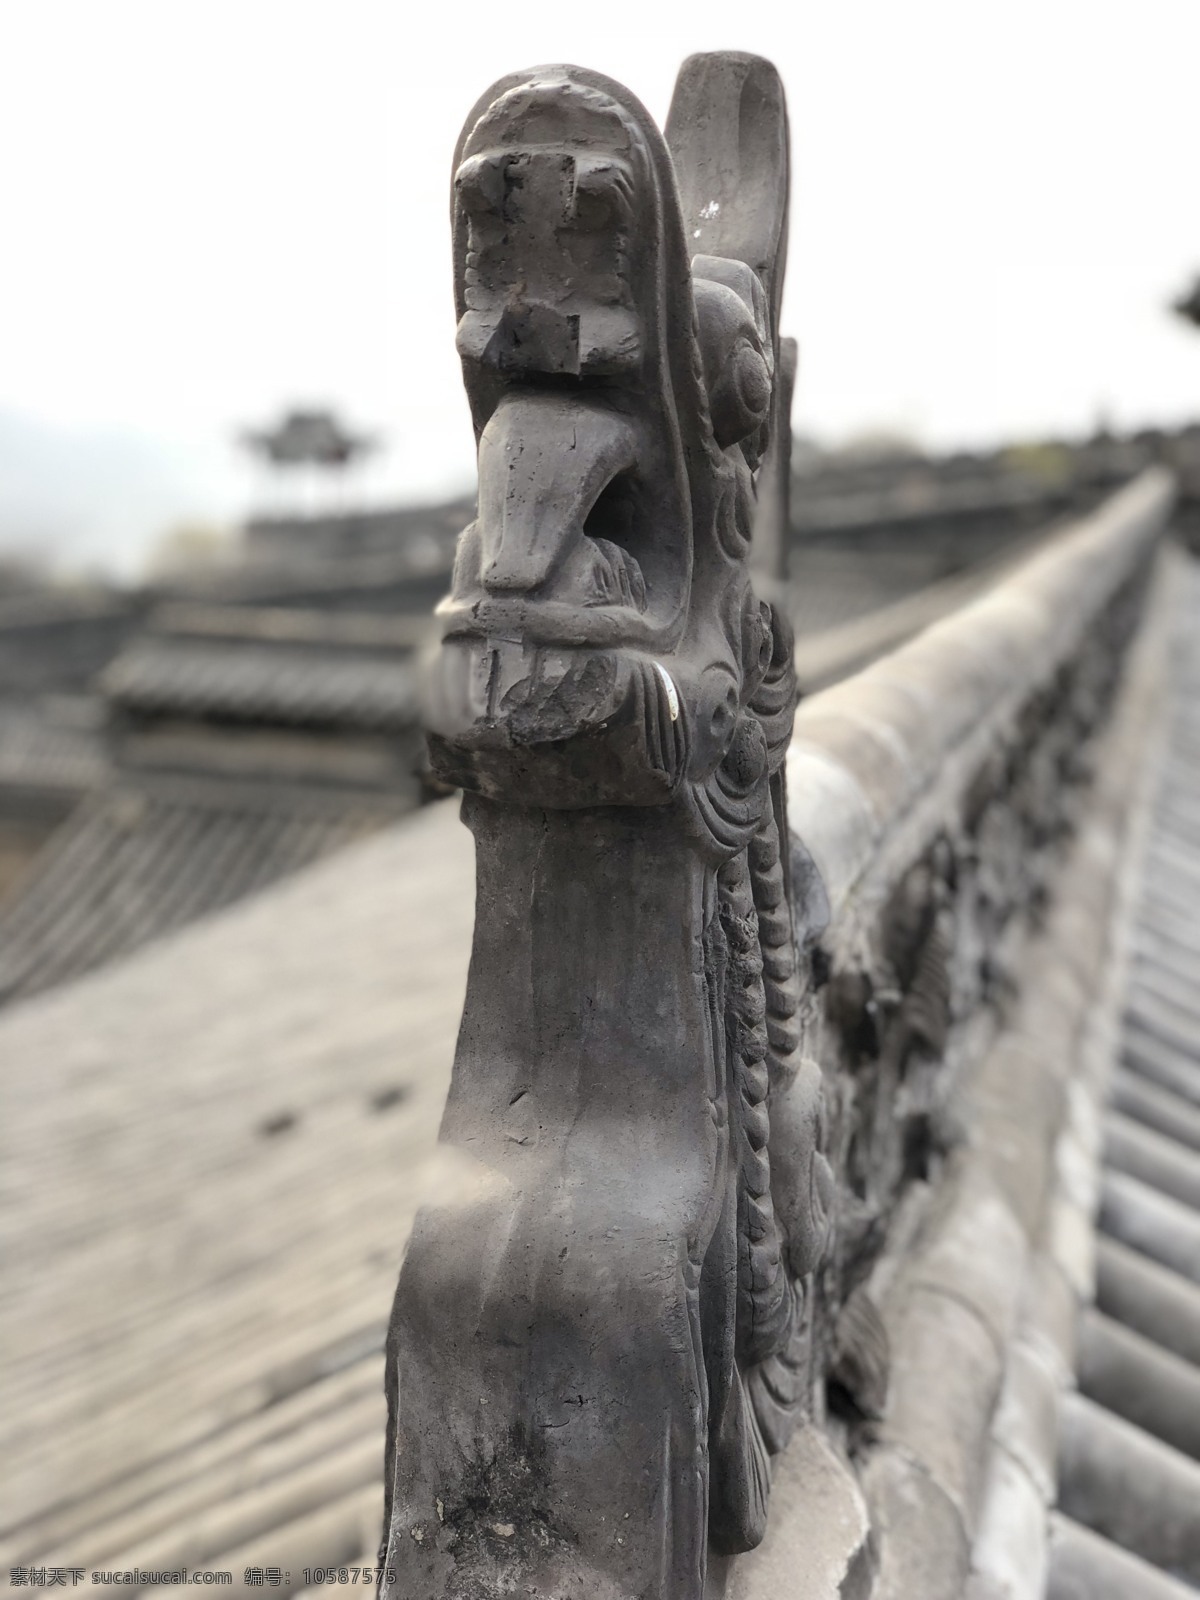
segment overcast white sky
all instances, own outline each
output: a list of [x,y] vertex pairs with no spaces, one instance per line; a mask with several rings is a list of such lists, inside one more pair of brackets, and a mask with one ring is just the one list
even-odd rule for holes
[[1200,266],[1200,0],[975,0],[800,0],[786,5],[634,0],[422,0],[0,0],[0,542],[128,568],[165,525],[185,519],[237,518],[250,490],[229,438],[291,401],[327,402],[390,439],[366,486],[373,496],[428,497],[461,487],[472,478],[471,436],[454,352],[447,197],[451,151],[463,116],[487,83],[514,67],[561,59],[595,67],[625,82],[661,121],[679,60],[691,50],[734,47],[771,55],[788,86],[793,138],[793,223],[785,325],[802,343],[797,426],[830,440],[885,427],[945,446],[1089,429],[1101,409],[1119,425],[1180,421],[1200,412],[1200,338],[1163,309]]

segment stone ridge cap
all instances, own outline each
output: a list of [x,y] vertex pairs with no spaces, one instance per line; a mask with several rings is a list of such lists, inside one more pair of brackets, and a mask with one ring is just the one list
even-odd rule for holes
[[[881,1436],[885,1445],[902,1444],[957,1508],[973,1549],[969,1561],[945,1545],[930,1519],[900,1518],[901,1497],[869,1455],[864,1469],[873,1526],[882,1533],[883,1596],[899,1595],[898,1576],[921,1570],[932,1594],[1005,1595],[1021,1600],[1043,1595],[1048,1504],[1053,1494],[1056,1392],[1071,1370],[1072,1352],[1059,1344],[1065,1323],[1072,1324],[1092,1227],[1077,1198],[1065,1193],[1062,1151],[1082,1111],[1080,1096],[1066,1092],[1069,1083],[1094,1093],[1099,1086],[1106,1037],[1091,1031],[1120,1001],[1113,963],[1121,941],[1109,918],[1127,874],[1136,870],[1136,844],[1126,799],[1146,770],[1136,754],[1154,745],[1154,719],[1144,715],[1161,666],[1162,630],[1144,630],[1134,646],[1130,669],[1104,735],[1101,766],[1085,825],[1060,870],[1048,921],[1024,952],[1018,988],[1021,1001],[962,1088],[962,1119],[973,1137],[953,1154],[911,1237],[896,1239],[872,1276],[893,1348],[893,1387]],[[969,1372],[959,1361],[957,1386],[936,1388],[936,1370],[954,1330],[952,1319],[927,1296],[931,1288],[942,1300],[967,1306],[992,1335],[989,1362],[982,1347]],[[1065,985],[1049,954],[1083,919],[1103,957],[1089,964],[1089,978]],[[1116,854],[1116,873],[1096,873],[1097,846],[1108,840]],[[1160,573],[1149,615],[1158,621],[1165,596]],[[1028,1072],[1014,1076],[1013,1045],[1028,1057]],[[1072,1210],[1075,1227],[1062,1229],[1063,1208]]]
[[789,823],[820,866],[835,916],[873,865],[887,856],[902,833],[910,861],[956,807],[982,758],[1029,697],[1073,653],[1084,630],[1165,530],[1176,491],[1175,479],[1166,468],[1151,467],[1089,514],[1061,530],[1007,578],[852,677],[801,702],[789,759]]

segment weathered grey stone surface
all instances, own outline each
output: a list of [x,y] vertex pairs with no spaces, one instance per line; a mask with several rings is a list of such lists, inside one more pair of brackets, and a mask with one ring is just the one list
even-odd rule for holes
[[[906,1294],[888,1321],[891,1350],[892,1401],[880,1430],[883,1442],[915,1462],[955,1508],[968,1539],[973,1535],[986,1465],[985,1440],[1002,1378],[1002,1355],[975,1310],[957,1301],[948,1287],[941,1295],[919,1286]],[[939,1398],[936,1406],[929,1404],[933,1393]]]
[[1047,1565],[1046,1506],[1034,1483],[1018,1463],[1001,1448],[991,1453],[980,1524],[971,1551],[972,1569],[964,1591],[965,1600],[1044,1600]]
[[1059,1389],[1065,1388],[1073,1378],[1076,1363],[1078,1306],[1066,1276],[1045,1249],[1035,1253],[1030,1263],[1023,1296],[1020,1335],[1040,1361],[1053,1375]]
[[873,1596],[878,1600],[906,1600],[918,1593],[926,1600],[960,1600],[969,1568],[970,1544],[957,1508],[922,1466],[901,1448],[885,1446],[873,1452],[863,1471],[863,1487],[870,1507],[872,1528],[878,1553],[879,1569]]
[[1057,1193],[1051,1200],[1046,1227],[1048,1248],[1055,1262],[1066,1278],[1078,1302],[1084,1304],[1093,1298],[1095,1290],[1095,1208],[1093,1204],[1083,1204],[1062,1193]]
[[[913,829],[944,818],[951,799],[1004,740],[1003,732],[1028,686],[1076,651],[1081,633],[1103,601],[1144,557],[1169,509],[1174,489],[1166,475],[1147,474],[1093,517],[1062,537],[1026,564],[1002,587],[928,630],[839,689],[801,705],[789,781],[792,830],[811,843],[836,913],[874,854],[863,834],[865,817],[875,817],[874,841],[888,834],[895,849],[905,837],[899,821],[911,810]],[[851,766],[808,738],[807,717],[821,717],[866,694],[875,705],[881,683],[936,699],[937,716],[927,718],[906,747],[905,779],[885,797],[883,814],[872,808],[865,782],[870,756],[853,754]],[[807,781],[808,745],[816,746],[820,762],[838,772],[850,808],[844,822],[822,813],[834,779],[819,773],[811,789]],[[907,711],[897,734],[913,723]]]
[[478,444],[479,516],[462,534],[426,682],[425,718],[435,776],[462,789],[477,860],[476,926],[466,1001],[441,1137],[470,1177],[417,1219],[389,1323],[384,1595],[400,1600],[512,1592],[698,1600],[709,1556],[750,1551],[765,1534],[772,1463],[813,1404],[814,1277],[826,1251],[832,1199],[820,1068],[800,1050],[808,945],[828,918],[818,876],[787,836],[784,764],[796,699],[791,627],[751,585],[754,474],[788,418],[781,413],[779,314],[786,257],[788,136],[782,86],[769,62],[730,52],[690,57],[680,73],[664,137],[627,89],[586,69],[553,65],[501,78],[471,110],[456,152],[453,207],[457,341]]
[[[774,69],[754,58],[721,53],[684,64],[664,140],[630,94],[581,68],[546,67],[500,80],[472,110],[456,153],[454,216],[458,344],[479,447],[479,515],[462,538],[426,696],[431,758],[442,781],[462,786],[479,867],[475,951],[442,1138],[469,1160],[474,1180],[417,1224],[390,1323],[386,1594],[498,1594],[514,1588],[696,1600],[709,1552],[738,1555],[763,1539],[772,1460],[826,1387],[852,1450],[880,1446],[866,1474],[895,1511],[913,1465],[958,1521],[959,1583],[983,1490],[988,1434],[1046,1196],[1057,1183],[1060,1233],[1089,1232],[1092,1195],[1081,1182],[1098,1140],[1056,1070],[1075,1042],[1054,1018],[1080,1015],[1101,937],[1086,905],[1060,931],[1070,955],[1025,1021],[1031,1049],[993,1067],[989,1113],[969,1154],[947,1080],[980,1053],[1029,919],[1048,892],[1090,776],[1083,747],[1104,721],[1173,487],[1150,473],[955,618],[801,712],[787,764],[797,795],[789,813],[783,765],[795,703],[791,637],[748,583],[753,478],[780,418],[778,318],[786,243],[786,117]],[[872,1280],[898,1199],[927,1189],[930,1203],[889,1286]],[[831,978],[815,1001],[803,950],[821,933],[835,910],[815,971]],[[1083,1284],[1091,1265],[1064,1243],[1055,1259]],[[823,1020],[819,1063],[799,1047]],[[1037,1130],[1012,1163],[1007,1136]],[[1102,883],[1113,853],[1093,839]],[[909,1559],[883,1557],[886,1585]]]
[[719,1569],[710,1579],[712,1600],[868,1600],[872,1590],[875,1564],[868,1510],[851,1465],[837,1454],[821,1428],[811,1424],[802,1428],[777,1463],[772,1485],[772,1516],[763,1542],[752,1554],[714,1565]]
[[[1053,1177],[1052,1144],[1048,1136],[1042,1147],[1032,1146],[1025,1134],[1030,1126],[1051,1130],[1060,1125],[1064,1113],[1065,1089],[1059,1069],[1070,1060],[1069,1041],[1062,1039],[1062,1018],[1050,1033],[1036,1042],[1015,1031],[999,1041],[970,1087],[970,1100],[959,1112],[972,1142],[984,1153],[1008,1205],[1029,1237],[1040,1229]],[[1071,1006],[1065,1014],[1073,1017],[1077,1008]]]
[[1045,1507],[1053,1503],[1056,1489],[1058,1407],[1061,1387],[1057,1362],[1046,1360],[1045,1347],[1038,1338],[1035,1324],[1023,1322],[1009,1348],[1005,1382],[993,1420],[992,1439],[999,1449],[993,1451],[993,1461],[1000,1454],[1018,1466]]

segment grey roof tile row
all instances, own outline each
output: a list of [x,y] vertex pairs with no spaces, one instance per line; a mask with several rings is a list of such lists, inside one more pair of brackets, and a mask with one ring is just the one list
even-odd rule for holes
[[144,637],[129,647],[104,673],[100,687],[112,703],[128,712],[160,715],[165,712],[231,720],[264,721],[287,724],[323,724],[342,728],[393,729],[411,726],[415,716],[412,665],[406,657],[393,655],[309,650],[273,644],[201,642],[190,639]]
[[[316,1566],[359,1556],[378,1531],[380,1333],[411,1211],[440,1173],[433,1142],[459,1008],[470,928],[470,841],[447,806],[434,808],[345,856],[88,982],[15,1008],[0,1023],[4,1105],[0,1118],[1,1238],[13,1267],[0,1292],[7,1403],[0,1411],[0,1455],[23,1466],[0,1518],[0,1540],[11,1559],[229,1565],[305,1549]],[[94,830],[78,825],[68,842],[71,857],[41,907],[25,910],[24,938],[39,939],[77,897],[77,873],[109,874],[132,918],[165,886],[170,904],[208,893],[202,874],[178,866],[187,839],[207,841],[193,858],[247,863],[246,835],[195,833],[230,821],[115,794]],[[1146,1566],[1147,1523],[1109,1524],[1077,1497],[1057,1525],[1054,1561],[1057,1599],[1179,1595],[1179,1582]],[[1193,1281],[1113,1239],[1102,1239],[1098,1312],[1180,1360],[1196,1363],[1200,1339]],[[1152,1476],[1172,1451],[1167,1487],[1187,1501],[1190,1457],[1090,1395],[1077,1405],[1075,1440],[1100,1440],[1100,1460],[1118,1463],[1098,1492],[1134,1459]],[[1176,1024],[1195,995],[1200,959],[1175,950],[1164,969],[1157,913],[1145,903],[1129,1006],[1166,994]],[[1125,1062],[1116,1081],[1144,1091],[1118,1100],[1124,1115],[1183,1143],[1193,1106]],[[107,857],[135,834],[148,846],[140,875],[111,871]],[[106,912],[92,909],[89,938],[103,939]],[[1189,1559],[1186,1530],[1170,1561]],[[1179,1333],[1171,1343],[1156,1328],[1162,1318]],[[1151,1444],[1121,1453],[1140,1434]]]
[[384,800],[342,798],[327,807],[288,803],[236,805],[152,795],[123,786],[97,792],[77,809],[15,896],[0,908],[0,1004],[83,974],[193,920],[237,900],[393,820],[395,809]]
[[1060,1454],[1060,1505],[1048,1589],[1051,1600],[1145,1600],[1200,1591],[1200,715],[1200,562],[1180,568],[1184,575],[1170,675],[1172,701],[1165,758],[1154,801],[1136,907],[1118,1067],[1112,1079],[1100,1199],[1095,1308],[1085,1315],[1080,1337],[1079,1394],[1066,1409]]
[[107,1568],[201,1566],[232,1569],[239,1594],[244,1564],[363,1564],[381,1526],[382,1332],[414,1209],[446,1179],[435,1147],[465,980],[472,919],[473,860],[470,835],[447,804],[431,807],[229,911],[159,941],[102,973],[11,1008],[0,1017],[0,1247],[6,1266],[0,1278],[0,1562]]
[[97,785],[106,771],[107,761],[98,729],[55,715],[53,706],[34,699],[0,701],[0,788],[39,788],[79,794]]

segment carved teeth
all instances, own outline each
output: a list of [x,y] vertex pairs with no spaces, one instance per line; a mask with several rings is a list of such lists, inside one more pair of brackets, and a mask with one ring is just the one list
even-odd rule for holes
[[658,661],[654,661],[654,666],[665,688],[671,722],[677,722],[679,715],[679,701],[677,691],[673,681],[667,669]]
[[590,539],[597,552],[592,574],[597,596],[592,604],[628,604],[640,612],[645,611],[646,601],[645,581],[640,566],[634,557],[611,541],[599,537]]

